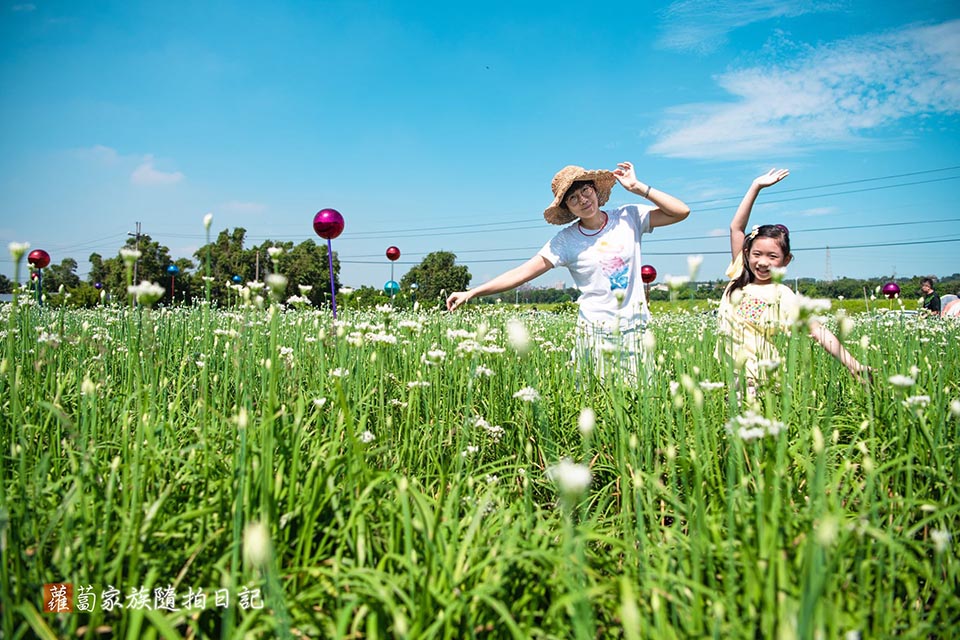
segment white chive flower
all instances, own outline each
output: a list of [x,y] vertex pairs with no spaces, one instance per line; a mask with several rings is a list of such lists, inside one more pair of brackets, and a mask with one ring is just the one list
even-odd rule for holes
[[19,242],[9,242],[8,248],[14,263],[16,263],[20,261],[30,247],[30,242],[17,243]]
[[557,484],[562,494],[574,496],[582,494],[589,486],[592,480],[592,475],[588,467],[575,463],[565,458],[555,465],[547,469],[547,477],[552,481]]
[[900,388],[909,388],[915,384],[915,379],[909,376],[899,374],[888,377],[888,381],[892,386]]
[[583,436],[589,436],[594,430],[596,422],[596,415],[594,410],[588,406],[581,409],[578,419],[578,429]]
[[128,287],[128,293],[134,296],[137,302],[146,306],[150,306],[162,298],[165,292],[164,288],[158,284],[143,281],[138,285],[132,285]]
[[508,342],[519,354],[524,355],[530,350],[530,336],[528,331],[523,322],[515,318],[511,318],[507,323],[507,328]]
[[245,528],[243,534],[243,555],[245,562],[254,567],[264,567],[269,563],[271,556],[271,545],[269,531],[266,525],[261,522],[251,522]]
[[540,395],[533,387],[525,387],[513,394],[513,398],[517,398],[524,402],[534,402],[540,400]]

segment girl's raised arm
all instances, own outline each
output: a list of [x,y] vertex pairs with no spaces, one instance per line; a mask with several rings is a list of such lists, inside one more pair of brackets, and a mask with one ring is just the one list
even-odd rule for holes
[[744,196],[730,224],[730,234],[731,256],[734,261],[742,251],[745,238],[745,232],[753,206],[761,190],[780,181],[789,175],[789,170],[774,168],[754,180]]

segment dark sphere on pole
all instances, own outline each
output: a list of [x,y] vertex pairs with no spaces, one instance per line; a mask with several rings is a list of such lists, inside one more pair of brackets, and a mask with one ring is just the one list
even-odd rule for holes
[[28,254],[28,263],[35,268],[41,269],[47,267],[49,264],[51,259],[49,253],[41,249],[35,249]]
[[339,236],[342,232],[344,228],[344,221],[343,217],[337,210],[328,208],[323,209],[316,213],[313,222],[313,227],[316,234],[324,239],[331,240]]
[[652,283],[657,277],[657,272],[655,268],[651,265],[643,265],[641,268],[641,275],[642,281],[646,284]]

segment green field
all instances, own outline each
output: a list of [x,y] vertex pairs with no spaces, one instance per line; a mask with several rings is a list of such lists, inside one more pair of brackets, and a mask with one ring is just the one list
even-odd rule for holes
[[[960,522],[960,324],[885,313],[858,314],[829,321],[858,359],[874,368],[873,383],[861,385],[812,341],[798,335],[782,344],[783,360],[754,414],[741,407],[729,386],[733,376],[715,357],[715,321],[708,302],[685,312],[654,307],[654,366],[649,382],[599,381],[570,364],[574,319],[570,314],[521,311],[493,305],[456,314],[342,310],[335,325],[327,310],[191,307],[167,309],[104,307],[88,310],[43,310],[23,299],[0,308],[5,353],[0,368],[0,522],[2,637],[610,638],[953,638],[960,635],[960,575],[956,541]],[[45,613],[44,584],[71,583],[73,612]],[[510,319],[520,319],[529,334],[529,345],[506,330]]]

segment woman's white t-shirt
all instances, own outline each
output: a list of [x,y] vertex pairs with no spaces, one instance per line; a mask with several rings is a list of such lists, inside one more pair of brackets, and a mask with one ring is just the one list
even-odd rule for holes
[[580,323],[602,330],[625,330],[641,327],[650,319],[643,282],[640,276],[641,259],[641,235],[652,232],[649,215],[652,207],[634,204],[628,204],[606,212],[608,219],[606,225],[597,233],[581,229],[578,222],[566,227],[554,236],[538,253],[553,265],[567,267],[581,295],[578,301]]

